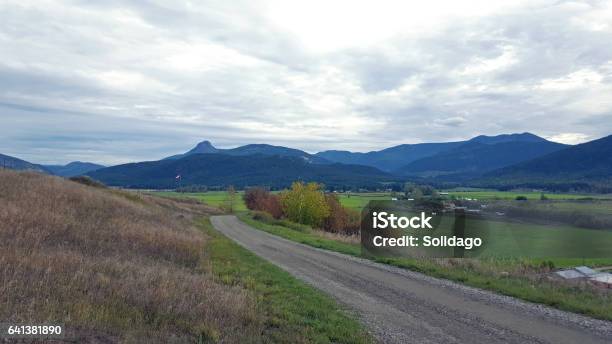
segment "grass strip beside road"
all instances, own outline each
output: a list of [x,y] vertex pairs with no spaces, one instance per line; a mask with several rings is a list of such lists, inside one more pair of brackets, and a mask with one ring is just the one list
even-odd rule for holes
[[256,296],[257,314],[263,314],[264,323],[262,336],[263,342],[280,343],[374,343],[373,339],[355,319],[341,310],[339,306],[332,298],[296,279],[288,273],[241,247],[215,230],[207,218],[200,222],[200,227],[210,239],[207,248],[207,259],[215,276],[224,284],[245,288]]
[[[612,320],[612,293],[604,291],[598,291],[590,288],[560,284],[550,281],[543,276],[541,272],[560,265],[566,266],[582,264],[581,259],[548,260],[522,259],[421,259],[370,257],[365,257],[377,262],[411,270],[423,273],[435,277],[447,279],[475,287],[492,291],[532,302],[544,304],[564,310],[587,315],[601,319]],[[354,256],[361,256],[361,245],[341,242],[331,239],[323,238],[311,230],[298,231],[281,225],[266,223],[253,219],[249,213],[239,214],[240,219],[253,227],[284,238],[290,240],[311,246],[338,252]]]
[[304,230],[297,230],[276,224],[270,224],[253,219],[249,213],[240,213],[238,216],[240,220],[254,227],[275,235],[279,236],[292,241],[308,245],[314,247],[333,251],[355,256],[361,256],[361,248],[359,244],[354,244],[337,241],[319,236],[311,229],[300,226]]

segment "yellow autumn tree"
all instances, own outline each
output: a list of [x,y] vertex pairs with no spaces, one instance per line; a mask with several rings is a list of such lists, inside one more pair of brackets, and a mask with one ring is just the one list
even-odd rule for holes
[[293,221],[315,227],[320,227],[325,219],[330,214],[330,210],[326,202],[324,193],[321,184],[313,183],[304,184],[303,182],[294,182],[290,190],[284,191],[281,195],[281,202],[283,211],[287,218]]

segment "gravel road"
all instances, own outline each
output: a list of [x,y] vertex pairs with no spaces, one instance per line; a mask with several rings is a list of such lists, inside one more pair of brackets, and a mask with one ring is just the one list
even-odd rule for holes
[[242,246],[287,271],[296,277],[331,295],[355,314],[381,343],[605,343],[612,344],[612,322],[601,321],[500,295],[417,273],[337,253],[314,248],[283,239],[253,228],[241,222],[234,216],[215,216],[210,219],[216,229]]

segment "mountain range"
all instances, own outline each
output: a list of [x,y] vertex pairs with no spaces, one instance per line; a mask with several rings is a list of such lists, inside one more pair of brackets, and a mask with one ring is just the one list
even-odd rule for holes
[[481,135],[465,141],[434,143],[404,144],[377,151],[364,153],[343,151],[325,151],[313,154],[297,149],[265,144],[251,144],[229,149],[216,148],[210,141],[203,141],[187,152],[171,156],[158,161],[141,162],[108,167],[90,163],[74,162],[64,166],[51,165],[43,166],[0,154],[0,166],[19,169],[27,169],[64,176],[86,174],[112,186],[147,188],[173,188],[179,185],[225,186],[232,184],[238,187],[261,184],[276,188],[287,187],[292,181],[299,180],[321,182],[331,187],[355,187],[378,188],[394,185],[398,187],[405,181],[415,181],[435,184],[498,187],[550,187],[557,188],[562,185],[589,189],[592,185],[612,185],[612,136],[574,146],[555,143],[529,133],[490,136]]
[[482,178],[482,182],[497,185],[528,185],[540,183],[584,183],[609,185],[612,181],[612,135],[599,139],[569,147],[537,158],[486,173]]
[[27,170],[39,172],[44,173],[49,173],[49,171],[40,165],[34,164],[24,160],[14,157],[2,154],[0,154],[0,168],[4,168],[18,170]]
[[183,158],[166,159],[155,161],[126,164],[106,168],[88,173],[88,175],[109,185],[133,188],[174,188],[185,185],[204,185],[212,187],[224,187],[230,184],[240,188],[248,186],[263,185],[273,188],[282,188],[290,186],[292,182],[299,180],[320,182],[331,188],[340,187],[377,188],[386,183],[397,181],[396,177],[372,167],[360,165],[350,165],[334,163],[322,164],[315,164],[299,156],[290,156],[255,154],[238,156],[215,153],[186,154]]
[[193,148],[185,153],[171,156],[164,159],[179,159],[190,155],[199,154],[222,154],[234,156],[243,156],[259,154],[269,156],[274,156],[297,157],[302,158],[305,162],[320,164],[327,164],[331,162],[318,156],[312,155],[301,150],[279,146],[277,146],[266,144],[250,144],[230,149],[219,149],[213,146],[210,141],[202,141]]
[[471,140],[466,143],[450,150],[439,153],[435,155],[416,160],[396,171],[399,175],[412,176],[435,179],[460,181],[474,178],[493,170],[536,158],[565,148],[565,145],[544,140],[540,141],[507,141],[496,143],[482,143],[475,140]]
[[64,165],[42,165],[33,163],[11,156],[0,154],[0,168],[7,168],[17,170],[26,170],[66,177],[76,176],[105,167],[102,165],[92,163],[75,161]]
[[[410,164],[417,161],[443,153],[459,149],[452,154],[458,154],[460,155],[469,154],[469,149],[461,148],[467,144],[473,144],[492,145],[506,143],[510,144],[506,148],[511,149],[513,143],[520,142],[532,142],[535,148],[541,143],[549,141],[530,133],[522,133],[518,134],[506,134],[494,136],[489,136],[481,135],[465,141],[434,143],[404,144],[388,148],[378,151],[373,151],[365,153],[332,150],[316,153],[316,156],[321,157],[333,162],[344,163],[357,164],[375,167],[385,171],[401,175],[411,175],[412,168]],[[508,162],[520,160],[520,155],[515,152],[509,152],[518,157]],[[450,169],[452,164],[449,164],[445,169]],[[445,154],[445,158],[448,158],[449,154]],[[462,160],[458,156],[457,160]]]
[[[293,180],[319,181],[334,187],[353,187],[357,186],[379,188],[383,186],[408,180],[417,180],[428,183],[460,183],[468,185],[490,172],[541,157],[567,148],[569,146],[549,141],[529,133],[489,136],[481,135],[465,141],[438,143],[406,144],[366,153],[358,153],[343,151],[327,151],[311,154],[301,150],[264,144],[252,144],[229,149],[215,148],[210,141],[202,141],[189,151],[157,161],[117,166],[92,172],[88,174],[108,184],[125,187],[172,188],[178,185],[203,184],[210,186],[234,185],[238,187],[261,184],[277,188],[287,187]],[[181,175],[180,181],[172,178]]]
[[73,161],[65,165],[43,165],[44,168],[49,171],[53,174],[59,176],[66,177],[70,177],[82,175],[92,171],[107,167],[105,166],[88,162]]

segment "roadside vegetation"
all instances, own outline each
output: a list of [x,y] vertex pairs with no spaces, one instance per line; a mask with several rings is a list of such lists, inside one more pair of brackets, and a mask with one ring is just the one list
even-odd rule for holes
[[[180,192],[164,191],[162,192],[154,192],[155,195],[173,198],[190,198],[195,199],[203,203],[214,207],[221,208],[227,203],[228,197],[228,191],[216,191],[194,192]],[[243,191],[236,191],[235,203],[233,204],[234,208],[234,212],[246,211],[247,209],[242,198]]]
[[353,209],[343,207],[337,195],[330,193],[325,193],[322,185],[315,183],[309,183],[295,182],[290,189],[274,194],[262,188],[253,188],[247,189],[243,197],[246,207],[251,210],[267,213],[276,219],[284,219],[304,225],[322,229],[327,232],[348,235],[354,235],[359,232],[360,222],[360,213]]
[[68,337],[77,342],[171,343],[311,343],[369,343],[370,338],[351,317],[340,310],[334,301],[246,251],[211,229],[205,217],[221,212],[191,199],[170,199],[106,188],[101,184],[83,179],[72,181],[35,173],[0,170],[0,322],[20,324],[45,323],[62,324]]

